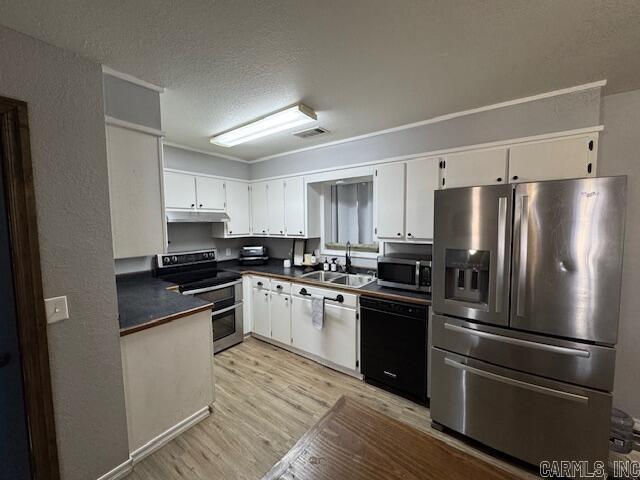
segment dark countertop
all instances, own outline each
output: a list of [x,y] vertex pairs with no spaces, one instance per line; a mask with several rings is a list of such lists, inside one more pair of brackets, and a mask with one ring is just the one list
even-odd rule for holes
[[[328,288],[346,291],[360,295],[381,298],[398,301],[427,305],[431,305],[431,294],[423,292],[415,292],[379,286],[375,282],[360,288],[347,287],[339,284],[330,284],[300,278],[306,273],[313,271],[313,269],[308,267],[299,267],[283,268],[283,260],[277,259],[270,259],[266,265],[246,266],[240,265],[237,260],[222,261],[218,263],[219,268],[237,272],[243,274],[255,274],[285,278]],[[355,273],[366,273],[368,269],[355,268]]]
[[120,329],[120,335],[122,336],[132,333],[204,310],[213,308],[211,303],[189,296],[184,296],[174,291],[167,290],[172,284],[153,277],[150,272],[139,273],[116,276]]

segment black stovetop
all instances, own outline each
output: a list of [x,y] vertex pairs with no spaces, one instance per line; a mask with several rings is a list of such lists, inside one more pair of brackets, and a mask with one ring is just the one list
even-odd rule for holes
[[236,272],[223,270],[216,267],[198,268],[190,268],[186,265],[175,269],[160,272],[156,270],[156,276],[161,279],[178,285],[181,292],[196,289],[205,288],[210,286],[214,286],[230,282],[241,278],[240,274]]

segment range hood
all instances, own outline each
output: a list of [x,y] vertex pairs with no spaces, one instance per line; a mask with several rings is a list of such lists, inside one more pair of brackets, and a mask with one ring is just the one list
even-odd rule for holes
[[229,216],[223,212],[203,212],[181,211],[166,211],[167,223],[210,223],[225,222],[229,221]]

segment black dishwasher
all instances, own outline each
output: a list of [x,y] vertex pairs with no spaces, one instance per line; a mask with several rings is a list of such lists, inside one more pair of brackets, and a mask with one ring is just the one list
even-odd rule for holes
[[428,345],[427,336],[428,306],[418,305],[361,297],[360,301],[361,313],[361,372],[367,382],[422,403],[427,403],[427,351]]

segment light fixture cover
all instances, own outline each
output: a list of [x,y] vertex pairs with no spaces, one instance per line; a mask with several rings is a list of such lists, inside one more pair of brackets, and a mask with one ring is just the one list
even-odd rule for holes
[[317,117],[314,111],[301,103],[292,107],[277,112],[245,125],[214,136],[210,138],[210,143],[226,147],[230,147],[295,127],[316,121]]

